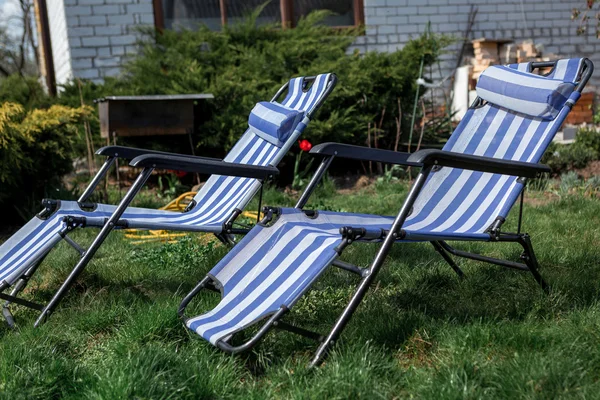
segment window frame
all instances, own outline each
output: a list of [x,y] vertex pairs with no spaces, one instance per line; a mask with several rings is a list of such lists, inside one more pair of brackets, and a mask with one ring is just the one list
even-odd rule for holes
[[[279,0],[282,20],[281,23],[283,29],[295,27],[295,22],[293,18],[293,0]],[[332,27],[341,29],[346,28],[351,28],[364,26],[364,0],[353,0],[354,20],[354,25],[348,26],[334,26]],[[163,0],[153,0],[154,20],[155,28],[159,31],[165,30],[163,9],[162,2]],[[227,0],[219,0],[219,4],[221,13],[221,25],[223,26],[227,24]]]

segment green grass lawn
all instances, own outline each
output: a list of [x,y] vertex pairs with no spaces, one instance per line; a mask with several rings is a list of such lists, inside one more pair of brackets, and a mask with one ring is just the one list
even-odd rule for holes
[[[196,235],[172,245],[133,245],[118,232],[112,234],[50,321],[39,329],[31,328],[37,314],[15,306],[18,331],[0,327],[0,397],[13,399],[88,398],[92,399],[269,398],[541,398],[560,397],[597,398],[600,388],[600,201],[580,194],[525,206],[524,229],[531,234],[544,277],[554,287],[551,295],[544,295],[530,274],[465,260],[458,260],[467,277],[461,282],[429,244],[397,244],[373,287],[323,366],[310,371],[306,366],[316,344],[287,332],[273,331],[251,354],[228,356],[186,330],[176,316],[176,308],[184,296],[226,252],[225,247],[201,244]],[[332,268],[292,311],[289,319],[325,334],[354,289],[356,277]],[[373,185],[353,193],[333,193],[322,189],[312,201],[315,208],[395,215],[407,191],[404,184]],[[28,288],[27,297],[48,300],[76,260],[75,252],[63,244],[46,259],[36,280]],[[519,247],[511,244],[459,244],[461,248],[518,261]],[[379,245],[350,245],[343,258],[366,267]],[[293,197],[271,189],[267,194],[265,204],[293,205]],[[90,241],[95,231],[86,229],[74,236],[81,242]],[[216,302],[211,292],[198,300],[206,308]],[[506,228],[516,228],[515,217]]]

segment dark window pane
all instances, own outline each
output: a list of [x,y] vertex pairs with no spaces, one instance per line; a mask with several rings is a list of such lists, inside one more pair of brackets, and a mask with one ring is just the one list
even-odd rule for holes
[[322,22],[325,24],[331,26],[351,26],[355,24],[353,6],[354,0],[293,0],[293,6],[294,18],[297,23],[301,16],[305,16],[315,10],[328,10],[336,14],[328,17]]
[[[205,24],[212,30],[221,30],[221,13],[219,0],[162,0],[163,4],[164,21],[166,29],[177,29],[177,27],[193,28],[200,24]],[[250,13],[257,7],[262,4],[265,0],[227,0],[226,4],[227,22],[230,24],[238,22],[245,16]],[[258,23],[276,23],[281,21],[280,12],[279,1],[272,0],[265,8],[258,18]]]
[[206,25],[212,30],[221,30],[221,16],[219,0],[163,0],[164,25],[168,29],[177,29],[177,27],[183,27],[192,29],[201,23]]
[[[241,20],[265,2],[265,0],[227,0],[227,20],[228,24],[233,24]],[[258,18],[257,22],[261,24],[281,23],[280,5],[279,0],[271,0],[262,11]]]

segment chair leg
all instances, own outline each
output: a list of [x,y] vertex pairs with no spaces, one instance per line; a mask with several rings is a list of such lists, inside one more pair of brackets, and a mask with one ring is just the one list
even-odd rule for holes
[[[44,260],[46,256],[44,256],[25,272],[22,277],[18,280],[10,294],[10,296],[17,297],[20,292],[24,289],[35,272]],[[6,321],[10,328],[14,329],[16,327],[15,323],[14,318],[10,310],[11,301],[6,301],[2,307],[2,313]]]
[[391,248],[394,244],[401,234],[401,229],[425,181],[431,170],[431,167],[425,167],[418,175],[404,203],[401,208],[371,265],[365,274],[352,298],[335,323],[332,329],[327,337],[319,347],[309,365],[312,367],[319,365],[328,352],[331,346],[335,344],[341,333],[366,294],[383,264]]
[[195,296],[203,289],[204,289],[210,280],[210,277],[206,276],[185,296],[185,297],[180,304],[177,312],[179,317],[185,320],[184,312],[188,305]]
[[369,288],[375,274],[370,274],[363,278],[362,278],[360,283],[352,298],[335,323],[327,338],[321,343],[311,361],[308,367],[313,367],[318,366],[327,355],[330,349],[335,343],[343,330],[351,318],[354,312],[359,305]]
[[529,270],[533,276],[536,281],[546,293],[550,293],[550,288],[549,284],[545,281],[541,275],[538,270],[539,264],[535,255],[529,234],[521,235],[518,242],[523,247],[524,251],[521,257],[525,262]]
[[85,268],[109,234],[114,228],[133,199],[141,189],[151,174],[154,168],[145,168],[140,174],[130,189],[123,198],[111,216],[102,228],[100,232],[60,287],[53,297],[44,308],[34,324],[34,328],[43,323],[64,297],[77,278]]
[[457,274],[462,280],[464,278],[464,274],[462,270],[460,268],[438,242],[434,241],[431,242],[431,243],[435,249],[444,259]]

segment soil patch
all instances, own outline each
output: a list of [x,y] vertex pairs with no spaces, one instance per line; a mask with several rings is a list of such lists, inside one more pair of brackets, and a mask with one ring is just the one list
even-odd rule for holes
[[600,176],[600,160],[595,160],[597,161],[592,161],[584,168],[576,171],[582,178],[587,179],[588,179],[594,176]]

